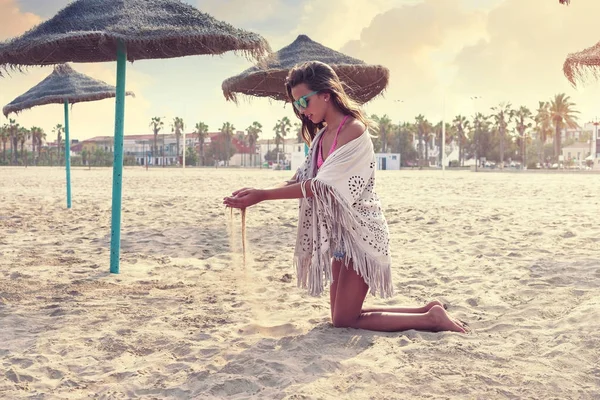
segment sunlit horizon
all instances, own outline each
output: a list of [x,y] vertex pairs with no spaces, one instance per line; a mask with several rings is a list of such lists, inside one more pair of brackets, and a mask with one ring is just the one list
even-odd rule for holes
[[[260,5],[257,1],[189,1],[197,8],[234,25],[264,35],[275,52],[290,43],[300,34],[306,34],[319,43],[369,63],[383,65],[390,69],[390,84],[383,94],[363,107],[368,114],[387,115],[394,122],[414,122],[416,116],[422,113],[430,122],[449,121],[459,114],[470,117],[477,112],[490,113],[490,107],[509,101],[515,109],[524,106],[535,112],[539,101],[548,101],[557,94],[565,93],[575,104],[581,126],[598,116],[595,99],[600,95],[600,83],[593,82],[574,89],[563,75],[562,65],[568,53],[578,51],[595,44],[599,39],[581,26],[593,26],[600,3],[578,2],[566,7],[555,1],[533,0],[525,4],[517,0],[488,0],[479,2],[463,0],[381,0],[349,4],[349,0],[336,0],[331,2],[274,0],[261,3],[261,14],[250,12]],[[162,117],[168,133],[172,119],[179,116],[184,120],[186,133],[190,133],[197,122],[205,122],[214,133],[226,122],[232,123],[237,130],[244,130],[256,120],[264,126],[260,139],[274,138],[273,126],[284,116],[295,119],[289,103],[242,96],[239,105],[226,101],[221,90],[222,80],[242,72],[253,63],[232,53],[217,57],[199,56],[162,60],[146,60],[128,64],[127,89],[135,92],[136,97],[126,99],[125,135],[150,133],[149,123],[152,117]],[[0,4],[0,40],[16,37],[40,22],[55,15],[68,1],[43,2],[39,0],[3,0]],[[114,99],[77,104],[72,107],[71,118],[72,139],[83,140],[96,136],[112,135],[114,130]],[[13,72],[0,79],[0,102],[2,107],[41,81],[52,71],[52,67],[30,67],[23,73]],[[62,105],[39,106],[8,117],[25,127],[40,126],[52,141],[52,127],[62,122]],[[115,85],[115,63],[71,64],[75,70]],[[9,122],[2,115],[0,125]]]

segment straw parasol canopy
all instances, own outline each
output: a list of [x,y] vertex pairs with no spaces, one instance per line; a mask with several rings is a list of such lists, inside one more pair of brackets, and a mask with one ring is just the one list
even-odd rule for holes
[[231,51],[241,52],[250,58],[258,59],[270,50],[267,41],[260,35],[242,30],[220,21],[179,0],[76,0],[63,9],[58,14],[19,37],[0,44],[0,69],[17,68],[24,65],[48,65],[69,62],[102,62],[115,61],[119,40],[126,44],[128,61],[146,59],[158,59],[207,54],[216,55]]
[[299,35],[295,41],[238,75],[225,80],[222,85],[223,92],[226,99],[237,102],[237,93],[251,96],[268,97],[278,100],[288,101],[284,83],[289,70],[299,63],[309,61],[321,61],[331,66],[346,85],[348,94],[359,103],[365,103],[380,94],[387,86],[389,79],[389,69],[379,65],[368,65],[364,61],[353,58],[324,46],[312,40],[307,35]]
[[[576,86],[577,82],[585,82],[590,75],[597,79],[600,77],[600,42],[595,45],[579,52],[569,54],[563,65],[563,72],[572,85]],[[560,4],[570,5],[570,0],[559,0]]]
[[[100,100],[108,98],[114,98],[116,95],[116,87],[110,85],[102,81],[90,77],[76,71],[70,66],[66,64],[56,65],[51,74],[38,84],[26,92],[15,99],[3,108],[3,113],[6,117],[11,113],[18,113],[24,110],[37,106],[56,103],[63,104],[66,100],[70,104]],[[134,96],[133,92],[126,92],[127,95]]]
[[563,65],[563,71],[568,80],[576,87],[577,82],[585,82],[590,75],[596,79],[600,77],[600,42],[593,46],[576,53],[569,54]]

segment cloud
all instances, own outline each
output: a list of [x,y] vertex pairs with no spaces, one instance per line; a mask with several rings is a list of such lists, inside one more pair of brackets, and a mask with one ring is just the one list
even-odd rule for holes
[[[594,26],[596,18],[594,14],[600,11],[600,3],[583,3],[574,12],[542,0],[532,0],[525,2],[514,0],[507,0],[490,12],[487,25],[488,39],[481,41],[474,45],[465,47],[457,56],[455,61],[459,70],[456,83],[457,87],[471,86],[476,90],[501,91],[506,89],[505,85],[510,82],[512,87],[526,85],[537,87],[558,85],[563,88],[567,88],[567,82],[562,79],[562,65],[568,53],[593,44],[600,36],[590,35],[591,30],[582,29],[583,26]],[[493,80],[485,79],[493,75]]]
[[339,49],[350,39],[357,39],[360,35],[362,30],[367,27],[378,14],[383,13],[395,6],[403,4],[412,4],[417,0],[375,0],[367,1],[345,0],[332,0],[328,1],[316,0],[305,0],[301,11],[296,18],[297,24],[293,35],[305,34],[326,46],[335,49]]
[[[437,118],[441,112],[443,87],[449,86],[455,72],[452,62],[455,54],[467,44],[473,43],[484,37],[486,17],[484,12],[464,8],[459,0],[426,0],[419,3],[396,7],[374,17],[369,25],[363,29],[358,39],[346,43],[342,48],[343,52],[372,64],[380,64],[389,68],[391,75],[389,88],[384,99],[377,99],[367,106],[369,111],[379,113],[388,113],[392,116],[402,114],[402,120],[411,119],[419,113],[429,114],[431,118]],[[402,100],[401,106],[392,100]]]
[[[346,53],[370,63],[386,65],[391,71],[390,85],[384,97],[377,99],[365,106],[369,112],[384,113],[401,120],[412,120],[420,112],[431,120],[441,119],[445,102],[447,118],[459,113],[470,115],[475,111],[487,112],[490,107],[509,100],[514,106],[525,105],[533,109],[539,100],[548,99],[555,94],[564,92],[571,96],[583,114],[592,115],[600,84],[579,91],[572,88],[562,74],[562,65],[567,54],[594,44],[600,37],[592,33],[596,17],[600,11],[600,2],[586,2],[574,3],[568,8],[547,0],[508,0],[488,2],[488,7],[476,7],[463,0],[425,0],[416,4],[395,7],[374,17],[355,40],[349,40],[341,49]],[[483,96],[482,100],[475,105],[470,98],[474,95]]]
[[41,22],[41,18],[33,13],[22,12],[17,4],[16,0],[0,0],[0,40],[5,40],[21,34]]
[[558,93],[564,92],[571,96],[580,110],[589,115],[594,112],[598,88],[597,84],[585,89],[577,90],[573,89],[563,75],[562,67],[567,54],[592,45],[600,39],[600,35],[593,33],[600,7],[600,2],[577,2],[568,7],[560,7],[555,3],[542,0],[530,0],[526,2],[515,0],[506,0],[489,12],[486,27],[486,37],[475,44],[463,48],[456,56],[454,61],[457,72],[453,87],[456,94],[477,93],[489,98],[488,107],[502,99],[534,108],[539,100],[545,100]]
[[197,0],[197,7],[198,9],[211,15],[216,18],[230,23],[234,25],[241,24],[247,25],[259,22],[265,22],[284,10],[285,4],[280,0]]

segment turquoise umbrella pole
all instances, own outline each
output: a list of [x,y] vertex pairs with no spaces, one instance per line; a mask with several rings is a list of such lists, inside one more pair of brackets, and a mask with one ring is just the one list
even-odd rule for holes
[[67,99],[64,102],[65,134],[65,154],[66,176],[66,181],[67,203],[67,208],[70,209],[72,205],[71,200],[71,176],[70,153],[70,143],[69,120],[69,108],[68,110],[69,103]]
[[126,65],[127,52],[125,44],[119,40],[117,54],[117,73],[115,126],[113,175],[112,209],[111,232],[110,273],[119,274],[121,224],[122,179],[123,165],[124,117],[125,95]]

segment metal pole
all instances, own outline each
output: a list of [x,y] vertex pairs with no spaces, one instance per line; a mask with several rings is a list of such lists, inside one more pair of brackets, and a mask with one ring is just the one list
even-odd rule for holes
[[183,165],[183,169],[185,169],[185,165],[186,151],[186,138],[185,129],[183,132]]
[[117,52],[117,74],[115,124],[114,151],[113,174],[112,209],[111,230],[110,273],[119,274],[120,252],[121,224],[122,183],[123,163],[124,119],[125,94],[126,64],[127,50],[125,44],[119,40]]
[[69,104],[67,99],[64,102],[65,134],[65,155],[66,177],[67,207],[69,210],[72,206],[71,197],[71,176],[70,172],[71,167],[70,162],[70,143],[69,120],[69,110],[68,108]]

